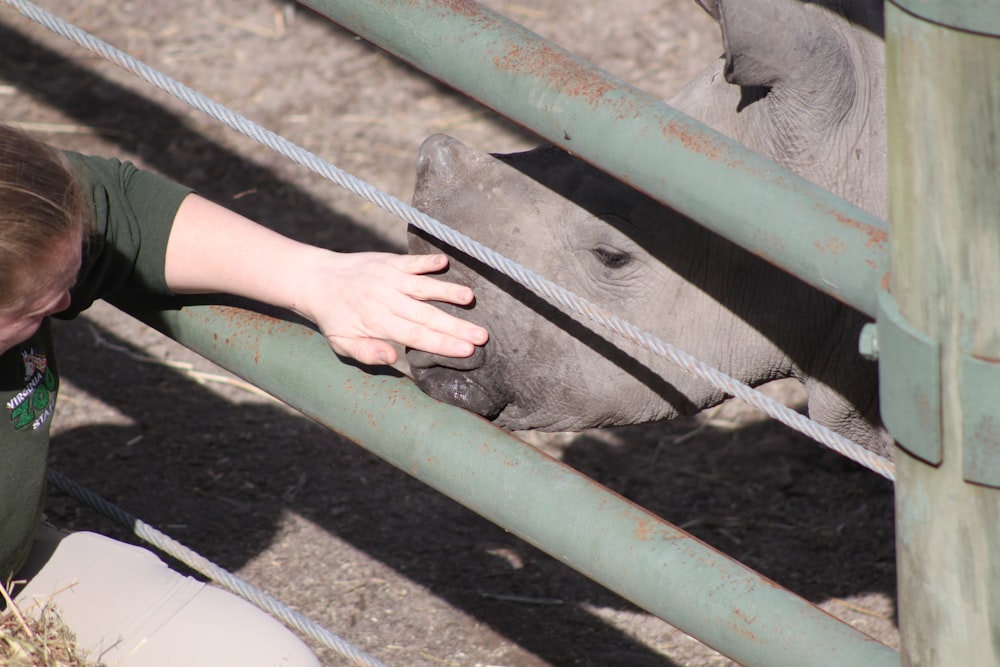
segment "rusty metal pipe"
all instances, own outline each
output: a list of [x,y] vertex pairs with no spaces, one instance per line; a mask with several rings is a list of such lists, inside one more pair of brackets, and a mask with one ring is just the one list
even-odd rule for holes
[[330,351],[323,337],[307,327],[228,307],[198,306],[175,311],[129,310],[141,319],[202,355],[274,395],[291,406],[652,613],[664,619],[748,667],[841,667],[897,667],[896,653],[714,549],[477,416],[428,397],[405,377],[365,370],[339,361]]
[[672,207],[817,288],[871,316],[877,313],[876,291],[887,271],[888,228],[885,222],[684,115],[656,99],[471,0],[299,0],[303,4],[478,101]]

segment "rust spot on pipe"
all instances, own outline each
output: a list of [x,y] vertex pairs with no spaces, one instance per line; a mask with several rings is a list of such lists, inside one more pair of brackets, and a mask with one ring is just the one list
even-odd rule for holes
[[735,627],[735,628],[741,635],[754,642],[758,641],[756,635],[751,631],[749,627],[756,619],[749,616],[746,611],[741,608],[735,608],[733,611],[734,616],[741,621],[741,624]]
[[831,237],[824,242],[815,242],[814,245],[820,252],[832,254],[836,255],[846,253],[846,245],[839,239]]
[[642,541],[646,541],[650,538],[655,526],[648,520],[641,519],[637,521],[635,534],[637,538]]
[[878,248],[879,250],[887,252],[887,246],[889,239],[888,233],[884,230],[856,219],[836,210],[834,210],[817,203],[816,208],[826,215],[829,215],[845,226],[858,230],[867,237],[865,244],[867,248]]
[[549,85],[551,89],[565,95],[583,99],[593,107],[617,86],[606,78],[590,74],[582,69],[578,61],[570,54],[558,48],[541,44],[524,45],[512,43],[503,54],[496,56],[493,61],[496,68],[501,71],[515,73],[520,76],[536,77]]
[[451,13],[468,17],[476,16],[482,13],[480,5],[476,2],[469,0],[436,0],[436,4],[444,8]]
[[676,139],[689,151],[704,155],[711,160],[718,160],[723,152],[722,148],[715,138],[707,134],[695,131],[687,124],[672,120],[667,123],[663,131],[665,136]]
[[778,255],[785,252],[785,245],[784,240],[780,234],[768,232],[762,230],[760,234],[762,239],[762,242],[769,247]]

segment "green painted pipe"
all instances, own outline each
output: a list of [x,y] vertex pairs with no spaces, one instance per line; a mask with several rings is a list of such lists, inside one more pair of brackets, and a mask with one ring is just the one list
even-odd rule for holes
[[491,108],[685,214],[817,288],[874,317],[877,311],[876,291],[888,269],[886,223],[722,135],[471,0],[299,0],[307,6]]
[[515,438],[477,416],[428,397],[404,376],[367,371],[337,360],[321,335],[306,327],[230,307],[196,306],[179,310],[131,311],[154,327],[488,519],[619,594],[748,667],[897,667],[899,658],[895,652],[567,466]]

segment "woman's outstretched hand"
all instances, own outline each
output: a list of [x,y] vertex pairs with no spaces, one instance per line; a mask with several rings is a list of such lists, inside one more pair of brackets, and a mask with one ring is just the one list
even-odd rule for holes
[[368,364],[393,364],[398,355],[390,342],[450,357],[466,357],[472,354],[476,345],[486,344],[488,332],[479,326],[453,316],[427,302],[435,301],[461,305],[469,305],[475,296],[470,288],[441,280],[424,274],[440,271],[448,265],[445,255],[402,255],[370,252],[348,253],[323,253],[306,284],[301,284],[295,310],[318,325],[335,352]]

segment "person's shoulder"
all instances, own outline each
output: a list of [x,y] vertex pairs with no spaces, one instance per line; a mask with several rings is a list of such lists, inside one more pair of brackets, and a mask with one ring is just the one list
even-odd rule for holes
[[101,181],[111,178],[117,178],[123,168],[134,169],[131,163],[125,162],[113,157],[107,157],[84,154],[75,151],[63,150],[61,153],[70,165],[81,176],[88,181]]

